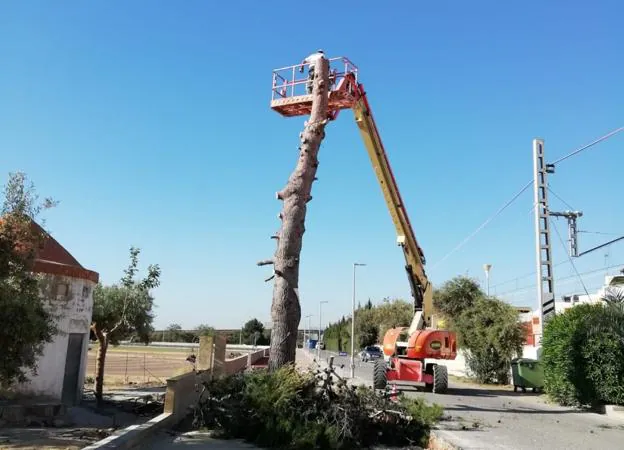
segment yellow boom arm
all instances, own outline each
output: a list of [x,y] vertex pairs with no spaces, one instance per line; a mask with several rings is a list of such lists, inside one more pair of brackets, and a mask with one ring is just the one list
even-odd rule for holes
[[372,164],[397,233],[397,243],[402,247],[406,262],[406,269],[414,301],[415,317],[410,332],[423,328],[426,324],[430,324],[433,311],[432,296],[432,288],[426,276],[424,267],[425,259],[423,252],[417,242],[389,162],[362,85],[358,85],[359,97],[352,107],[356,121]]

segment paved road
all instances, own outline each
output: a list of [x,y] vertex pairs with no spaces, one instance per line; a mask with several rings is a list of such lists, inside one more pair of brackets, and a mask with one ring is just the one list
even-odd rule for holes
[[[444,421],[441,425],[441,433],[446,437],[450,437],[464,449],[546,449],[550,450],[587,449],[603,450],[624,448],[624,423],[598,414],[580,412],[570,409],[546,404],[542,395],[514,393],[512,389],[502,388],[487,389],[473,384],[451,382],[448,394],[441,395],[422,392],[406,386],[401,391],[410,396],[421,396],[444,407],[449,420]],[[357,381],[372,385],[372,363],[362,363],[356,360],[355,374]],[[344,364],[344,374],[348,374],[349,358],[335,356],[334,361],[336,365]],[[333,353],[322,351],[321,359],[325,360]]]

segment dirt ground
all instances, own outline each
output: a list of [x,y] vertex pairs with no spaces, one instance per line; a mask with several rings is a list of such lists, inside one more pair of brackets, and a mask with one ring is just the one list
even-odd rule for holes
[[[161,383],[165,384],[166,379],[189,371],[193,368],[186,358],[195,350],[190,348],[177,349],[146,347],[123,347],[111,347],[107,353],[105,369],[105,384],[123,385],[129,382],[143,384]],[[94,344],[88,354],[88,359],[86,376],[88,382],[95,378],[95,373],[96,346]]]
[[103,430],[83,429],[29,429],[16,429],[0,430],[0,450],[76,450],[81,449],[105,437],[110,434]]

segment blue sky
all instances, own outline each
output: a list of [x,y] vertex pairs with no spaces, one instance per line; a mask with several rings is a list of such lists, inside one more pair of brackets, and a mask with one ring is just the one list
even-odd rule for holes
[[[428,273],[436,285],[460,273],[482,278],[482,264],[493,263],[491,286],[531,273],[535,265],[531,189],[465,246],[434,269],[436,263],[532,178],[531,140],[542,136],[550,161],[623,124],[624,34],[620,28],[624,6],[618,1],[584,2],[397,2],[393,8],[334,2],[312,8],[319,17],[306,21],[305,6],[251,2],[151,1],[125,2],[64,2],[62,7],[41,1],[1,2],[0,11],[0,162],[3,173],[22,169],[36,183],[39,193],[59,199],[60,206],[46,215],[48,227],[85,267],[98,271],[106,284],[120,279],[131,244],[142,248],[142,264],[160,263],[163,284],[156,292],[158,327],[177,322],[188,328],[203,323],[234,328],[253,316],[269,321],[272,284],[263,282],[269,271],[254,264],[272,255],[280,205],[274,198],[296,163],[298,138],[304,118],[282,118],[269,108],[271,69],[297,63],[311,51],[322,47],[331,56],[346,56],[357,64],[413,224],[428,261]],[[323,322],[349,313],[352,262],[367,262],[358,275],[358,301],[410,295],[393,228],[350,111],[328,127],[308,215],[301,269],[302,312],[318,324],[318,300],[329,300],[323,307]],[[559,165],[551,180],[554,191],[584,213],[579,229],[624,234],[624,218],[620,206],[623,133]],[[611,246],[608,258],[602,250],[576,261],[579,272],[598,270],[584,278],[587,288],[599,287],[606,266],[624,263],[624,243]],[[505,295],[516,304],[537,306],[533,288]],[[533,284],[534,275],[493,288],[499,294]],[[615,236],[581,234],[581,251]],[[580,288],[577,280],[560,285],[557,295]],[[561,279],[574,273],[569,263],[555,268]],[[555,262],[566,260],[560,244],[555,240]],[[553,198],[553,210],[565,207]]]

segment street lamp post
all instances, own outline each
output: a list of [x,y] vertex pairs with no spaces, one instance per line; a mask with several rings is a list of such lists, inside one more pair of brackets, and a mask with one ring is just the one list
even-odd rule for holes
[[350,374],[351,378],[354,378],[355,358],[354,353],[355,345],[355,311],[356,289],[356,266],[364,266],[367,264],[361,263],[353,263],[353,277],[352,300],[352,313],[351,336],[351,345],[350,368]]
[[322,317],[322,304],[327,303],[329,302],[327,301],[320,301],[319,304],[319,331],[317,343],[317,359],[320,364],[320,349],[321,337]]
[[490,264],[484,264],[483,267],[485,272],[486,280],[486,293],[488,297],[490,295],[489,282],[489,276],[490,270],[492,267],[492,265]]
[[313,316],[310,314],[303,317],[308,319],[308,325],[307,330],[304,323],[304,327],[303,344],[303,348],[305,351],[306,339],[306,331],[308,335],[308,340],[309,338],[311,328],[310,323],[310,318]]

